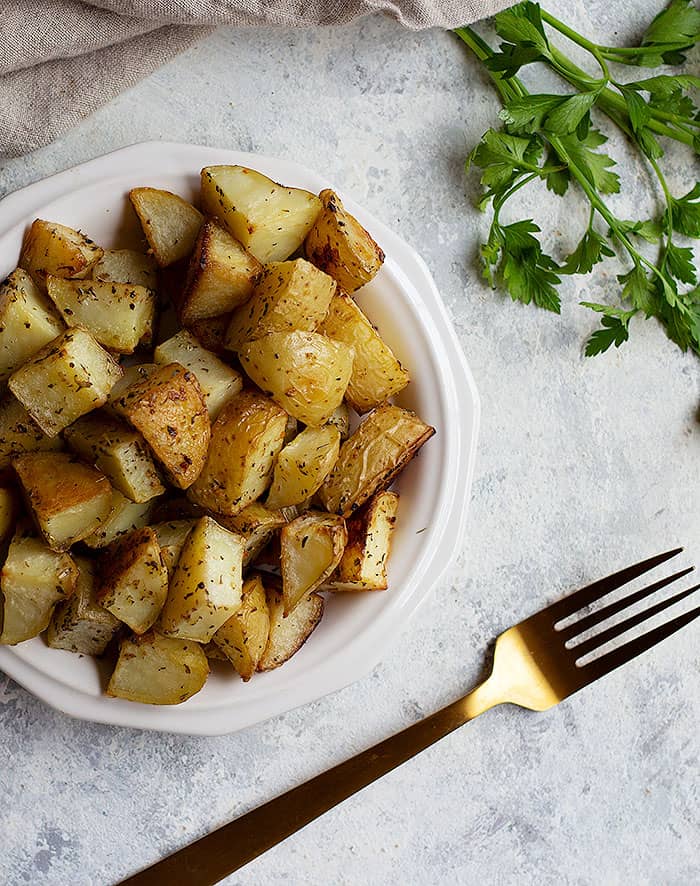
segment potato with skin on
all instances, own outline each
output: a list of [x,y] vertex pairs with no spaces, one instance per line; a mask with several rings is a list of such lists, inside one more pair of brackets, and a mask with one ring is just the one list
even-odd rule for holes
[[205,465],[196,481],[188,490],[188,499],[217,514],[233,516],[261,496],[267,487],[272,474],[274,460],[282,446],[287,418],[286,413],[269,398],[251,391],[243,391],[225,405],[212,428],[212,438]]
[[160,367],[146,378],[132,384],[113,404],[113,408],[141,433],[173,484],[182,489],[188,488],[198,477],[205,462],[211,434],[211,427],[202,389],[194,373],[176,362]]
[[20,456],[12,462],[25,500],[41,533],[49,547],[56,551],[67,551],[73,544],[94,532],[109,516],[112,500],[112,488],[106,477],[95,468],[80,461],[74,455],[58,452],[34,452]]
[[203,222],[204,218],[197,209],[181,197],[165,190],[146,187],[132,189],[129,193],[129,198],[138,217],[153,256],[160,267],[165,267],[187,257],[191,253]]
[[100,605],[96,598],[95,563],[84,557],[74,557],[79,573],[75,592],[69,599],[59,602],[54,611],[49,624],[46,639],[49,648],[61,649],[84,655],[101,656],[121,628],[121,622]]
[[353,299],[344,292],[338,292],[332,300],[327,314],[318,328],[319,332],[353,347],[355,354],[352,371],[345,397],[348,403],[360,414],[367,412],[397,394],[406,387],[410,380],[410,376]]
[[157,265],[152,256],[130,249],[121,249],[117,250],[105,250],[103,255],[94,266],[92,272],[92,279],[105,282],[124,283],[134,284],[155,291],[158,287]]
[[112,387],[122,375],[122,368],[98,343],[88,331],[75,326],[45,346],[21,367],[12,374],[9,380],[9,389],[25,407],[36,423],[47,436],[54,437],[62,430],[83,415],[104,404]]
[[110,412],[114,412],[114,405],[132,384],[145,379],[158,369],[158,364],[154,363],[140,363],[123,367],[123,373],[110,390],[105,408]]
[[275,465],[272,482],[266,502],[268,508],[278,509],[301,504],[316,493],[337,460],[340,446],[340,432],[334,425],[328,424],[318,428],[308,427],[299,434],[279,452]]
[[27,272],[18,268],[11,273],[0,286],[0,383],[5,382],[14,371],[29,359],[39,350],[59,335],[65,327],[61,319],[54,310],[52,305],[41,292]]
[[346,517],[352,514],[376,493],[388,488],[394,478],[408,463],[431,436],[435,433],[435,429],[421,420],[415,413],[397,406],[386,404],[373,410],[351,436],[342,444],[337,462],[319,490],[318,496],[326,510]]
[[232,313],[227,313],[220,316],[196,320],[186,324],[186,328],[193,334],[202,347],[220,356],[229,356],[225,344],[226,335],[231,319]]
[[155,524],[151,527],[154,531],[160,548],[162,558],[168,572],[169,578],[172,578],[187,536],[196,523],[195,519],[183,519],[163,522]]
[[279,185],[261,173],[245,166],[206,166],[201,173],[201,205],[208,215],[218,218],[222,225],[262,263],[285,260],[300,247],[321,209],[320,199],[308,191]]
[[350,412],[347,404],[344,400],[334,411],[329,418],[327,423],[334,426],[339,430],[341,441],[346,440],[350,433]]
[[226,347],[237,352],[248,342],[274,332],[288,332],[296,330],[314,331],[326,314],[337,286],[333,279],[305,260],[300,258],[295,260],[268,263],[265,267],[264,274],[255,289],[251,299],[233,313],[226,339]]
[[283,527],[287,522],[280,510],[272,510],[255,500],[232,517],[217,514],[217,519],[224,527],[241,535],[245,540],[245,549],[243,561],[244,568],[248,566],[262,549],[270,540],[275,532]]
[[270,621],[265,590],[260,575],[254,575],[243,584],[242,601],[239,610],[219,628],[212,641],[232,664],[245,683],[249,681],[256,669],[268,643]]
[[134,529],[140,528],[148,524],[153,506],[153,502],[133,502],[121,494],[118,490],[113,488],[112,493],[111,507],[107,517],[96,530],[81,540],[88,548],[97,549],[106,547],[116,539]]
[[314,332],[295,331],[290,333],[273,333],[245,345],[238,356],[245,371],[252,380],[288,413],[306,425],[317,426],[325,424],[343,399],[352,371],[354,351],[351,347]]
[[182,703],[202,689],[209,674],[208,660],[200,644],[195,642],[163,636],[154,629],[140,636],[127,636],[121,641],[119,657],[107,688],[107,695],[145,704],[170,705]]
[[50,274],[67,278],[84,278],[88,276],[95,264],[103,255],[103,250],[92,241],[80,232],[60,224],[36,218],[25,237],[18,265],[28,272],[42,292],[46,292],[46,277]]
[[225,529],[210,517],[205,516],[198,521],[186,537],[170,586],[158,628],[164,635],[205,643],[209,642],[221,625],[235,613],[241,604],[242,580],[242,562],[245,544],[242,537]]
[[282,594],[274,588],[267,591],[267,598],[270,623],[268,642],[264,652],[258,664],[258,671],[268,671],[279,667],[291,658],[304,644],[321,621],[324,608],[324,600],[319,594],[313,593],[303,598],[297,607],[289,615],[285,616]]
[[213,640],[208,643],[201,646],[209,662],[214,661],[220,661],[225,662],[229,665],[232,665],[226,654],[221,649]]
[[364,227],[349,213],[345,210],[339,197],[331,190],[325,189],[319,195],[323,207],[305,240],[304,251],[309,261],[334,278],[345,291],[352,292],[372,280],[379,270],[385,258],[384,253]]
[[303,599],[322,585],[331,575],[340,561],[348,538],[345,522],[342,517],[317,511],[307,511],[283,527],[280,534],[282,589],[285,616],[290,614]]
[[63,440],[59,437],[48,437],[34,421],[21,403],[12,394],[7,393],[0,400],[0,470],[8,469],[15,458],[27,452],[42,451],[55,451],[63,448]]

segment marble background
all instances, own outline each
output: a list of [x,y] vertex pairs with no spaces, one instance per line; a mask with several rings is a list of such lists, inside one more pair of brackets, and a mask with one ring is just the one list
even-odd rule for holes
[[[511,303],[484,286],[475,267],[475,246],[487,223],[470,208],[476,184],[462,174],[466,151],[493,121],[497,105],[483,75],[450,34],[410,34],[391,21],[373,18],[343,28],[307,32],[222,30],[89,119],[58,142],[30,156],[0,165],[0,195],[119,146],[146,139],[184,141],[288,156],[320,170],[415,246],[427,260],[451,313],[482,394],[483,422],[469,531],[446,579],[369,677],[334,695],[234,736],[209,739],[150,734],[77,722],[47,708],[0,673],[0,884],[107,885],[395,731],[462,693],[479,675],[486,647],[499,631],[582,582],[679,543],[687,545],[686,564],[700,557],[698,361],[668,343],[654,322],[638,322],[626,347],[592,361],[582,358],[582,343],[595,322],[577,303],[582,297],[602,301],[616,287],[612,261],[591,280],[567,282],[561,318]],[[454,884],[690,884],[700,882],[698,727],[700,713],[698,631],[695,627],[548,714],[537,715],[506,707],[493,711],[349,801],[226,881],[243,886],[365,884],[369,886]],[[550,7],[608,43],[633,37],[660,5],[650,0],[559,2]],[[585,222],[583,207],[575,197],[562,208],[537,195],[525,207],[554,226],[553,249],[560,255],[573,245]],[[647,174],[634,161],[622,161],[626,195],[616,202],[623,216],[638,213]],[[689,188],[694,173],[688,153],[672,153],[668,162],[673,189]]]

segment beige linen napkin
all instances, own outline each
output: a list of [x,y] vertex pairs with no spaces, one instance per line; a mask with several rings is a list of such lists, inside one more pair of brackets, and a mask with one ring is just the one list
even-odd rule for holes
[[0,5],[0,157],[19,156],[48,143],[124,89],[131,86],[220,25],[239,26],[264,25],[295,27],[342,24],[369,13],[389,14],[408,28],[452,27],[490,16],[513,0],[299,0],[90,0],[1,0]]

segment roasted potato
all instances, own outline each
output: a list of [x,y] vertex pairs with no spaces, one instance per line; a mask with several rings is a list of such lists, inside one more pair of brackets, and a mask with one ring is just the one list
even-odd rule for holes
[[297,607],[289,615],[285,616],[282,594],[275,590],[268,590],[267,597],[270,625],[267,645],[258,664],[258,671],[266,671],[274,669],[288,661],[303,645],[320,622],[323,614],[324,600],[319,594],[313,593],[303,598]]
[[226,404],[212,427],[212,440],[204,467],[198,478],[188,491],[188,497],[194,502],[218,514],[232,516],[257,499],[266,489],[272,474],[274,459],[282,446],[287,418],[284,411],[265,396],[249,391],[243,391]]
[[304,242],[304,251],[310,261],[335,279],[344,290],[352,292],[372,280],[379,270],[385,258],[384,253],[364,227],[349,213],[345,210],[339,197],[331,190],[323,190],[319,195],[323,206]]
[[314,495],[319,488],[337,460],[340,446],[340,431],[333,425],[329,424],[318,428],[306,428],[281,450],[275,463],[272,483],[267,498],[267,508],[278,509],[300,504]]
[[350,435],[350,412],[346,403],[342,402],[334,411],[329,418],[327,423],[336,427],[340,434],[341,441],[344,441]]
[[235,613],[241,603],[242,581],[242,562],[245,543],[242,537],[223,528],[210,517],[202,517],[195,525],[186,537],[170,586],[166,602],[161,615],[160,629],[164,635],[208,643],[221,625]]
[[332,300],[327,315],[318,327],[318,331],[334,340],[343,342],[353,348],[355,354],[352,372],[345,397],[348,402],[360,415],[379,405],[404,389],[410,380],[409,374],[401,365],[389,347],[384,343],[376,330],[352,298],[345,293],[339,291]]
[[186,326],[202,346],[208,350],[218,355],[226,355],[225,339],[232,314],[228,313],[217,317],[207,318],[193,321]]
[[134,530],[111,544],[102,554],[99,567],[100,575],[98,598],[99,603],[121,621],[128,625],[135,634],[142,634],[151,628],[160,614],[168,592],[168,573],[155,532],[150,526]]
[[61,437],[48,437],[34,421],[21,403],[12,395],[8,393],[0,399],[0,469],[4,470],[10,467],[12,460],[26,452],[59,450],[64,446]]
[[248,681],[255,672],[267,645],[270,625],[265,589],[259,575],[254,575],[243,584],[241,605],[237,612],[220,627],[213,638],[213,642],[231,662],[243,680]]
[[141,433],[164,468],[171,482],[179,488],[188,488],[199,476],[205,461],[211,433],[209,418],[201,387],[194,373],[176,362],[158,368],[146,378],[132,384],[113,404],[115,411],[123,416]]
[[19,511],[19,503],[17,494],[13,488],[4,487],[0,487],[0,545],[3,545],[7,538],[13,534]]
[[36,218],[26,235],[19,260],[19,266],[29,272],[37,286],[45,293],[46,287],[46,277],[50,274],[67,278],[83,278],[89,275],[93,267],[103,254],[103,250],[81,233],[66,226]]
[[157,264],[152,256],[129,249],[121,249],[119,250],[105,250],[102,256],[92,269],[92,279],[99,281],[137,285],[153,291],[157,290],[158,284]]
[[372,411],[349,439],[342,444],[338,460],[318,492],[322,504],[329,512],[349,516],[374,494],[387,488],[393,479],[405,466],[427,440],[435,433],[435,429],[426,424],[414,413],[393,405],[383,405]]
[[66,280],[60,277],[47,276],[47,292],[69,327],[78,326],[87,329],[98,342],[106,348],[124,354],[132,354],[142,340],[151,341],[155,317],[156,298],[154,291],[129,283],[104,282],[92,280]]
[[151,526],[156,534],[162,557],[170,577],[174,574],[184,543],[190,531],[197,521],[193,519],[182,519],[163,522]]
[[76,327],[69,329],[44,347],[9,377],[9,388],[48,437],[53,437],[81,416],[105,403],[110,390],[122,373],[121,367],[97,342],[88,331]]
[[262,274],[262,266],[255,256],[246,250],[239,241],[213,221],[207,219],[202,226],[191,256],[186,280],[176,306],[180,320],[185,325],[201,319],[216,317],[231,311],[248,300]]
[[215,419],[224,404],[242,390],[243,380],[241,374],[226,364],[214,354],[202,347],[194,336],[186,330],[182,330],[155,348],[154,357],[156,364],[178,363],[194,373],[200,385],[211,420]]
[[256,501],[248,505],[235,515],[230,517],[218,515],[218,520],[224,527],[241,535],[245,541],[245,550],[243,560],[244,568],[249,565],[268,542],[276,531],[286,524],[286,520],[280,511],[271,510]]
[[322,335],[312,332],[295,331],[290,333],[273,333],[245,345],[239,354],[242,366],[251,379],[291,415],[307,425],[317,426],[325,423],[342,401],[351,375],[354,355],[353,349],[340,342],[335,342]]
[[130,190],[129,197],[140,222],[151,251],[159,266],[164,267],[186,257],[191,253],[203,222],[203,216],[196,208],[182,198],[165,190],[142,187]]
[[212,166],[203,169],[201,175],[201,195],[203,208],[206,213],[217,218],[232,235],[261,262],[281,261],[287,258],[300,247],[321,209],[319,198],[304,190],[283,187],[255,170],[240,166]]
[[23,454],[13,461],[13,466],[18,477],[25,500],[46,542],[53,551],[66,551],[74,543],[93,533],[109,516],[112,500],[112,489],[106,477],[95,468],[79,461],[70,454],[58,452],[37,452]]
[[302,600],[326,581],[340,562],[348,538],[344,518],[318,511],[307,511],[283,527],[280,534],[282,589],[285,616],[290,614]]
[[75,557],[75,563],[79,571],[75,593],[68,599],[59,602],[54,611],[49,624],[46,639],[49,647],[66,650],[85,655],[101,656],[121,627],[119,620],[98,603],[96,596],[95,563],[83,557]]
[[78,568],[69,554],[53,552],[30,526],[20,525],[11,543],[5,563],[0,574],[0,604],[4,600],[4,605],[0,606],[0,644],[13,645],[36,636],[47,628],[56,603],[71,596],[75,589],[78,576]]
[[109,393],[107,401],[106,408],[109,412],[115,412],[114,405],[126,391],[132,385],[136,382],[146,379],[158,369],[158,364],[154,363],[141,363],[123,367],[123,375],[116,381]]
[[56,338],[65,328],[63,322],[27,272],[18,268],[12,272],[0,286],[0,383],[5,382],[13,372],[49,342]]
[[274,332],[288,332],[296,330],[313,331],[326,315],[336,288],[334,280],[304,259],[297,259],[293,261],[273,262],[266,265],[263,277],[257,285],[250,301],[234,311],[227,333],[226,347],[237,352],[248,342]]
[[83,543],[90,548],[97,549],[106,547],[116,539],[130,531],[148,525],[153,505],[151,501],[145,502],[134,502],[126,498],[117,490],[112,488],[111,508],[107,517],[94,532],[82,539]]
[[183,703],[203,687],[209,674],[208,660],[199,643],[163,636],[153,630],[141,636],[126,637],[121,641],[119,657],[107,688],[108,695],[146,704],[168,705]]

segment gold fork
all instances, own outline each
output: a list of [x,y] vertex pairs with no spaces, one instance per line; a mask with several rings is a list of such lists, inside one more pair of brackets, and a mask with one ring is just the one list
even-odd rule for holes
[[633,615],[572,647],[568,642],[691,572],[692,567],[680,571],[561,627],[562,623],[616,589],[682,552],[680,547],[636,564],[575,592],[505,631],[496,641],[492,674],[469,694],[397,734],[231,822],[123,882],[132,886],[209,886],[216,883],[363,788],[495,705],[509,702],[534,711],[544,711],[657,644],[700,615],[700,606],[675,618],[584,664],[579,660],[696,591],[700,585],[696,585]]

